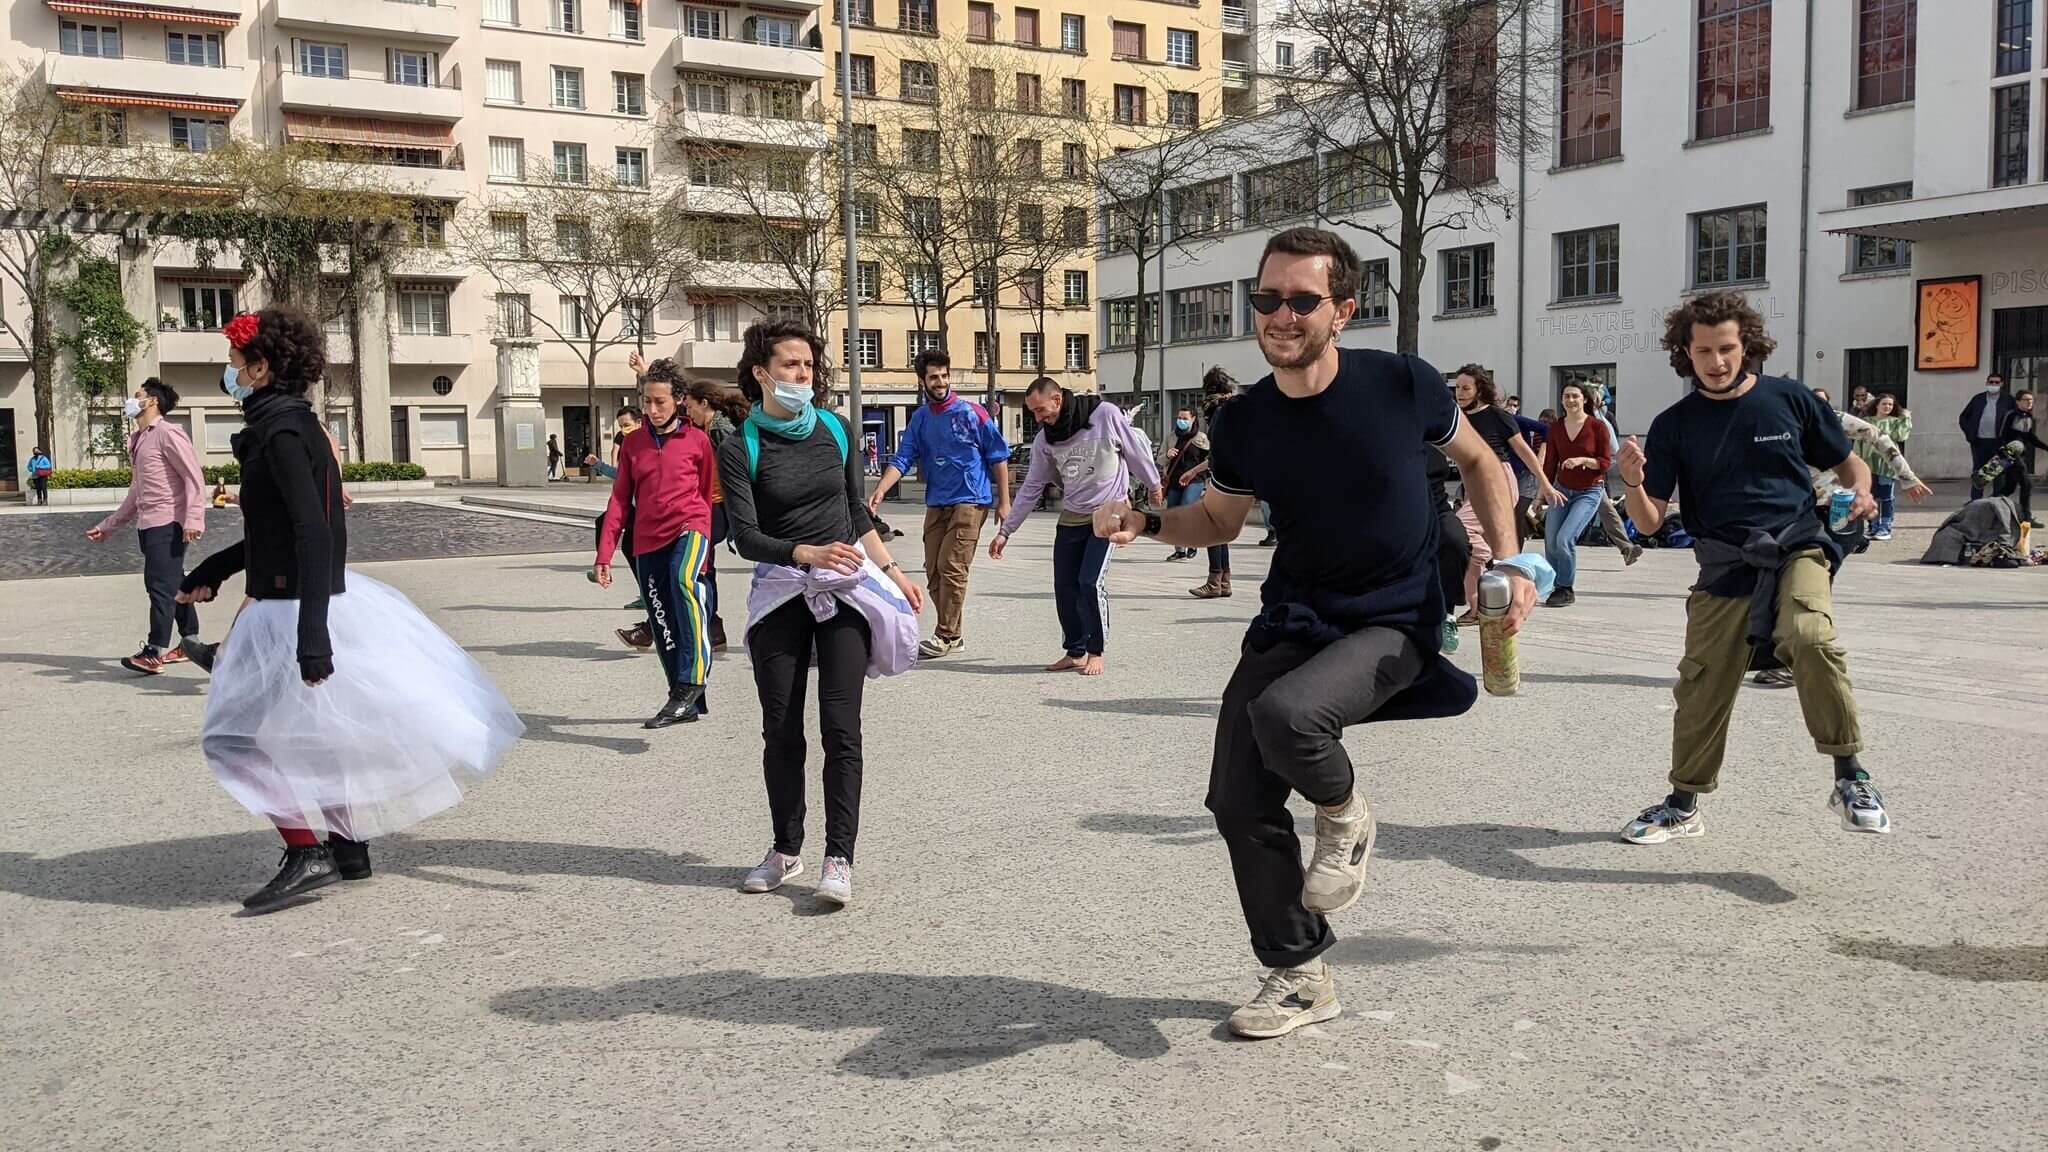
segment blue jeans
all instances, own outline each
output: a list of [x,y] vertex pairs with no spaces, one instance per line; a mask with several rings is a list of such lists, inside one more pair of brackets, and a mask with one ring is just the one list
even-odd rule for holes
[[1560,486],[1559,490],[1567,497],[1566,504],[1548,508],[1545,518],[1545,555],[1556,574],[1556,586],[1574,588],[1576,572],[1576,542],[1598,513],[1598,504],[1604,493],[1601,488],[1572,489]]
[[1876,525],[1876,532],[1891,532],[1894,522],[1896,485],[1893,478],[1872,476],[1872,494],[1879,507],[1879,515]]
[[[1168,490],[1167,506],[1171,508],[1199,502],[1206,488],[1206,481],[1200,480]],[[1207,547],[1208,568],[1212,573],[1230,571],[1230,557],[1228,544]]]
[[1111,552],[1111,543],[1095,534],[1092,524],[1060,525],[1056,530],[1053,554],[1054,592],[1065,654],[1070,657],[1101,656],[1104,652],[1108,618],[1106,574]]

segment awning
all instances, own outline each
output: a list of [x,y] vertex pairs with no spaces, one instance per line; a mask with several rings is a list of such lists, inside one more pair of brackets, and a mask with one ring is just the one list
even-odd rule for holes
[[1817,215],[1822,226],[1829,234],[1844,234],[1928,242],[1970,236],[1989,236],[2016,228],[2048,227],[2048,188],[2036,183],[1993,189],[1863,205],[1823,211]]
[[82,0],[47,0],[49,9],[62,14],[194,24],[231,29],[240,23],[240,15],[236,12],[209,12],[140,3],[125,3],[108,0],[89,2]]
[[70,102],[132,107],[142,107],[180,111],[231,114],[239,107],[239,101],[163,96],[140,93],[129,93],[69,88],[62,88],[57,91],[59,98]]
[[359,146],[436,149],[448,149],[454,146],[452,128],[448,125],[285,112],[286,139]]

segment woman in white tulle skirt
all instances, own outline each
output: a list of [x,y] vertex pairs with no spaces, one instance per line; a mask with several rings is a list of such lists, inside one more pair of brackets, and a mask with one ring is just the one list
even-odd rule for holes
[[230,796],[276,825],[286,845],[281,869],[269,884],[242,902],[253,912],[272,911],[336,881],[370,877],[369,839],[404,829],[459,802],[466,784],[493,771],[524,727],[480,666],[396,590],[345,568],[346,530],[338,463],[304,392],[325,370],[321,331],[296,309],[277,307],[238,317],[225,329],[231,348],[226,387],[243,405],[246,427],[233,438],[242,470],[243,541],[210,557],[184,579],[180,601],[208,601],[235,572],[246,572],[246,601],[214,658],[201,746],[217,778]]

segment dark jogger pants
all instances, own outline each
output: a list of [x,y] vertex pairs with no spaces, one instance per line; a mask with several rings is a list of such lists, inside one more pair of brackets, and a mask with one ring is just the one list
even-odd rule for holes
[[197,637],[201,631],[195,605],[175,603],[175,599],[185,575],[184,560],[187,548],[182,525],[175,523],[139,530],[138,539],[144,563],[143,576],[150,603],[148,645],[158,651],[166,650],[172,642],[172,627],[175,622],[178,638]]
[[1060,525],[1056,530],[1053,554],[1055,600],[1065,654],[1070,657],[1104,654],[1109,611],[1106,586],[1106,574],[1111,551],[1110,542],[1095,535],[1092,524]]
[[1340,741],[1345,727],[1362,722],[1419,677],[1428,658],[1409,635],[1389,629],[1368,627],[1319,650],[1288,642],[1259,653],[1247,646],[1224,693],[1218,721],[1207,802],[1229,851],[1238,893],[1255,955],[1269,968],[1306,964],[1334,941],[1324,917],[1306,912],[1301,903],[1303,871],[1299,841],[1286,803],[1292,791],[1321,806],[1342,802],[1353,789],[1353,766]]
[[705,536],[687,530],[669,544],[638,557],[636,571],[646,603],[649,629],[671,691],[686,685],[705,685],[712,658],[707,614],[702,603],[701,571],[709,545]]
[[817,658],[820,723],[824,756],[823,790],[826,813],[826,855],[844,857],[851,864],[858,829],[863,773],[861,706],[871,641],[868,623],[858,611],[841,602],[834,617],[820,623],[801,597],[784,604],[749,626],[747,640],[763,714],[763,773],[768,795],[775,850],[791,857],[801,854],[806,811],[804,695],[813,649]]

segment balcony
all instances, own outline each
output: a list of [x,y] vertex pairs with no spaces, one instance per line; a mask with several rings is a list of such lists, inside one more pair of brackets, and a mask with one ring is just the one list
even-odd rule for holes
[[713,215],[747,217],[761,216],[776,220],[817,220],[829,211],[829,201],[822,192],[809,193],[808,202],[794,193],[777,193],[710,186],[688,186],[682,192],[682,206],[690,212]]
[[403,365],[469,365],[477,359],[471,336],[467,334],[439,335],[399,333],[392,334],[391,363]]
[[51,54],[45,57],[44,79],[51,88],[102,94],[155,94],[178,100],[218,104],[228,113],[251,95],[252,77],[239,67],[211,67],[183,64],[134,54],[116,57]]
[[677,124],[681,136],[687,140],[704,140],[748,146],[795,149],[813,152],[822,151],[829,143],[828,132],[823,124],[815,121],[765,118],[726,113],[711,113],[684,111],[678,115]]
[[678,70],[719,72],[782,80],[818,80],[824,73],[823,53],[814,49],[780,46],[737,40],[715,40],[681,35],[675,39],[672,51],[672,62]]
[[700,341],[688,340],[683,343],[681,353],[682,367],[689,369],[730,371],[737,368],[744,348],[744,342],[733,340]]
[[738,261],[705,261],[692,272],[691,281],[692,288],[705,289],[761,291],[789,291],[793,288],[790,272],[781,263]]
[[219,330],[180,329],[160,330],[156,333],[158,360],[162,365],[211,364],[225,364],[229,346]]
[[315,181],[331,181],[335,186],[370,187],[385,191],[434,199],[459,200],[468,194],[468,173],[460,168],[434,168],[405,165],[322,161],[308,164],[308,178]]
[[454,4],[429,0],[276,0],[276,23],[283,27],[340,35],[358,35],[445,44],[458,40],[463,26],[460,12]]
[[1222,28],[1226,35],[1246,35],[1252,31],[1253,26],[1247,10],[1243,6],[1226,5],[1222,6]]
[[392,83],[380,72],[350,72],[345,77],[318,76],[287,70],[281,77],[282,106],[288,110],[446,121],[457,121],[463,116],[462,93],[458,83],[446,82],[428,86]]
[[1223,87],[1227,89],[1246,89],[1250,82],[1250,67],[1246,62],[1227,60],[1221,61],[1221,74]]

